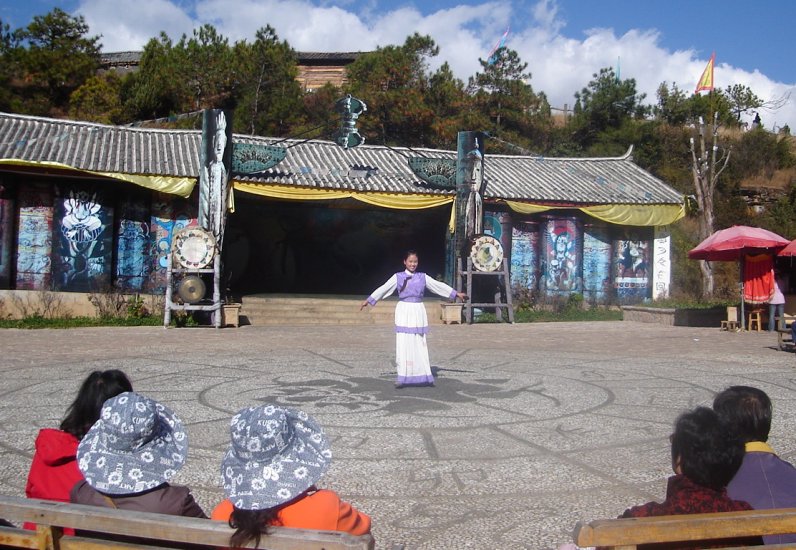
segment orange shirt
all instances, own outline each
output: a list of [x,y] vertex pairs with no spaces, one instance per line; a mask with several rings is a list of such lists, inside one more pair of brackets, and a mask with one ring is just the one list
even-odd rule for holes
[[[314,492],[308,492],[306,496],[279,510],[276,526],[310,529],[340,531],[349,533],[356,536],[370,533],[371,521],[369,516],[357,510],[348,503],[341,500],[335,492],[328,490],[318,490]],[[211,516],[211,520],[228,521],[233,509],[233,504],[226,498],[213,509]]]

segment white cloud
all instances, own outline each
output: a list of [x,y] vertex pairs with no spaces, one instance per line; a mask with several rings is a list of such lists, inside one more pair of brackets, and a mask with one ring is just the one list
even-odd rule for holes
[[[647,103],[654,103],[660,82],[674,83],[690,94],[707,62],[691,50],[670,51],[660,46],[660,35],[654,30],[631,30],[618,37],[612,29],[596,28],[577,38],[567,36],[565,22],[561,20],[555,0],[541,0],[524,11],[516,11],[508,0],[494,0],[476,4],[461,5],[428,14],[410,6],[387,11],[375,9],[376,4],[365,2],[360,13],[351,2],[337,2],[333,5],[300,0],[198,0],[179,3],[167,0],[124,0],[113,2],[102,0],[82,0],[77,11],[84,15],[93,33],[101,33],[104,51],[140,50],[146,42],[164,29],[174,40],[203,23],[213,24],[220,33],[232,40],[252,40],[256,30],[270,24],[281,39],[285,39],[298,51],[365,51],[388,45],[400,45],[414,32],[430,35],[440,47],[440,55],[431,64],[436,67],[447,61],[456,75],[465,81],[481,68],[477,59],[486,57],[507,26],[512,27],[507,46],[517,51],[532,74],[531,85],[538,91],[544,91],[554,107],[572,106],[575,92],[586,86],[593,74],[603,67],[619,67],[622,78],[635,78],[639,92],[647,93]],[[724,86],[739,83],[749,86],[760,98],[772,100],[796,91],[793,84],[775,82],[756,71],[752,73],[720,63],[715,70]],[[795,96],[775,113],[760,113],[767,127],[788,124],[796,130],[796,100]]]
[[75,11],[84,16],[92,34],[100,34],[103,51],[110,52],[114,51],[141,50],[148,41],[164,31],[175,40],[185,33],[190,35],[194,27],[199,25],[185,11],[169,0],[125,0],[117,2],[109,2],[105,0],[82,0]]

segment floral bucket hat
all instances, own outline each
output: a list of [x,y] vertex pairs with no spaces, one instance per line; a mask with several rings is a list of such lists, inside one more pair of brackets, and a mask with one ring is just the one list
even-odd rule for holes
[[154,488],[171,479],[184,464],[187,452],[188,438],[178,417],[167,407],[135,392],[125,392],[105,401],[100,417],[82,439],[77,450],[78,466],[90,486],[100,492],[112,495],[140,493]]
[[328,441],[319,424],[305,412],[271,405],[241,409],[230,422],[231,444],[222,461],[222,475],[225,494],[235,507],[245,510],[260,510],[274,507],[294,499],[317,482],[327,470],[331,462],[331,452]]

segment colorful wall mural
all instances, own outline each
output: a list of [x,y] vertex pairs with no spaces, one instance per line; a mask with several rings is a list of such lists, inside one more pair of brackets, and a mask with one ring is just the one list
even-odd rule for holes
[[623,237],[615,241],[614,262],[614,286],[619,303],[633,303],[650,297],[650,272],[651,244],[649,240],[645,240],[638,232],[625,231]]
[[165,291],[168,264],[168,260],[173,234],[180,229],[198,226],[196,198],[185,200],[171,195],[156,193],[153,199],[151,209],[150,227],[152,252],[148,257],[150,261],[150,269],[149,278],[145,286],[149,291],[157,293]]
[[612,244],[609,229],[606,225],[590,224],[585,224],[583,242],[583,296],[590,303],[603,303],[609,298],[611,291],[611,276]]
[[545,217],[543,224],[541,251],[542,273],[542,286],[546,294],[553,296],[580,292],[582,287],[581,282],[581,232],[578,220],[574,218],[561,218]]
[[53,187],[49,185],[25,184],[18,189],[18,199],[19,207],[17,231],[17,247],[15,288],[21,290],[49,290],[51,285],[52,265],[51,257],[52,253]]
[[516,289],[536,290],[538,285],[537,275],[539,240],[539,226],[538,222],[522,221],[514,221],[511,233],[512,243],[511,242],[510,271],[512,286]]
[[107,204],[107,198],[93,187],[63,184],[56,187],[53,227],[53,275],[54,289],[62,291],[86,292],[99,290],[108,287],[111,281],[113,207]]
[[144,290],[147,282],[152,265],[148,260],[151,248],[150,237],[150,209],[149,200],[145,196],[128,194],[123,200],[119,208],[117,234],[115,279],[117,287],[124,292],[139,292]]

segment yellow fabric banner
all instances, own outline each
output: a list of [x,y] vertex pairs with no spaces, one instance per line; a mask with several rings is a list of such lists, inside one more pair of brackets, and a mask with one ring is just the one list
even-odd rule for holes
[[0,164],[11,165],[54,168],[73,172],[96,175],[124,181],[143,187],[165,193],[178,195],[184,198],[188,198],[197,182],[197,178],[183,177],[174,177],[107,172],[93,171],[75,168],[71,166],[55,162],[41,161],[28,161],[16,159],[0,159]]
[[[668,225],[684,217],[685,213],[684,204],[631,205],[627,204],[612,204],[608,205],[599,205],[584,207],[558,207],[579,210],[588,215],[607,222],[621,225],[644,226],[661,226]],[[510,201],[505,202],[514,211],[524,214],[533,214],[551,210],[557,207],[554,207]]]
[[664,205],[638,205],[616,204],[614,205],[600,205],[580,208],[581,211],[589,215],[607,222],[621,225],[644,226],[663,226],[671,224],[685,216],[684,204]]
[[235,190],[275,198],[295,200],[329,200],[351,198],[377,206],[396,209],[420,209],[437,207],[452,203],[454,199],[450,196],[393,194],[387,193],[360,192],[344,190],[313,189],[285,186],[254,184],[246,182],[233,181]]

